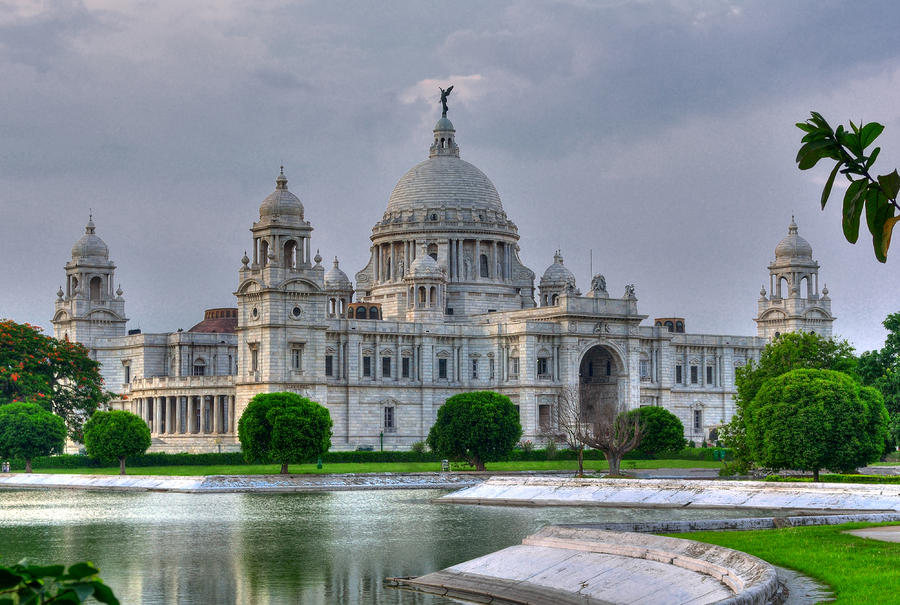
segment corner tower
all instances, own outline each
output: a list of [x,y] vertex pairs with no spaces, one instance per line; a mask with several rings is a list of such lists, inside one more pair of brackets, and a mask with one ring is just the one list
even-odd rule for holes
[[438,296],[431,303],[440,303],[440,308],[428,310],[429,317],[437,321],[465,320],[468,316],[494,311],[517,310],[534,306],[534,273],[522,264],[519,255],[517,227],[506,215],[495,187],[484,173],[473,165],[461,159],[454,126],[444,114],[433,127],[428,159],[411,168],[398,182],[391,193],[383,218],[373,226],[371,254],[368,264],[356,274],[356,296],[363,301],[381,302],[385,318],[405,320],[411,308],[419,315],[421,306],[416,289],[410,287],[410,271],[421,254],[429,255],[445,276],[445,296]]
[[124,336],[126,331],[125,303],[120,286],[114,291],[116,265],[110,260],[108,246],[96,233],[95,225],[90,215],[84,235],[73,245],[71,259],[65,266],[66,280],[65,288],[60,286],[55,304],[55,312],[52,320],[55,338],[76,341],[92,349],[97,339]]
[[819,290],[819,263],[812,258],[812,246],[798,234],[798,228],[793,218],[788,229],[788,235],[775,247],[775,261],[768,266],[770,274],[769,295],[762,287],[758,304],[758,314],[755,320],[758,327],[758,336],[772,339],[785,332],[812,332],[831,339],[834,317],[831,312],[831,300],[826,286]]

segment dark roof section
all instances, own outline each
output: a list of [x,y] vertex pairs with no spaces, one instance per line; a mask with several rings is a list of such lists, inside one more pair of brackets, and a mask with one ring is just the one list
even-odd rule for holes
[[192,327],[188,332],[213,333],[235,333],[238,322],[238,308],[216,308],[206,310],[204,314],[204,320]]

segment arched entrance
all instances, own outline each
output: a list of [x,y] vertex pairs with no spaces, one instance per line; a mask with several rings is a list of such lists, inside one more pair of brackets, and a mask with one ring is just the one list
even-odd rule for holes
[[607,347],[603,345],[594,345],[583,354],[579,369],[579,399],[582,417],[587,421],[593,421],[597,414],[609,412],[615,415],[622,405],[622,384],[625,372],[617,355]]

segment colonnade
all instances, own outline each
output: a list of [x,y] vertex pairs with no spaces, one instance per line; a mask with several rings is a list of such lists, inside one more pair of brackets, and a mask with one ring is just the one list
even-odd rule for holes
[[265,237],[254,237],[252,264],[264,267],[269,263],[268,255],[270,251],[275,252],[275,262],[281,261],[281,267],[289,269],[294,269],[311,265],[311,254],[310,238],[302,236],[284,236],[274,235],[271,242]]
[[216,394],[203,395],[143,397],[132,399],[131,411],[142,418],[149,425],[152,435],[205,434],[233,434],[235,430],[235,397],[231,395]]
[[[445,248],[448,273],[448,281],[453,282],[489,280],[494,281],[510,281],[512,276],[512,263],[513,251],[512,244],[503,241],[474,239],[449,239],[429,246],[428,253],[440,257],[437,248]],[[404,240],[374,245],[374,265],[375,283],[393,282],[402,280],[411,263],[418,255],[416,240]]]

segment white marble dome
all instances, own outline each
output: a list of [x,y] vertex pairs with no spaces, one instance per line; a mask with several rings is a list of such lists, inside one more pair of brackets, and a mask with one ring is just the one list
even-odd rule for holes
[[429,279],[442,278],[444,275],[441,266],[429,255],[423,249],[417,257],[410,265],[410,272],[409,274],[412,279]]
[[789,259],[794,258],[807,259],[811,260],[813,251],[811,245],[805,239],[798,235],[798,228],[793,219],[789,226],[789,234],[779,242],[775,249],[775,255],[776,259]]
[[85,233],[74,245],[72,249],[72,260],[91,258],[98,258],[107,260],[109,255],[108,247],[102,239],[95,234],[95,225],[90,218],[85,228]]
[[333,267],[327,270],[324,274],[324,284],[326,290],[340,291],[345,290],[352,290],[352,285],[350,280],[346,274],[339,268],[339,262],[336,256],[333,262]]
[[563,258],[558,250],[554,256],[554,262],[545,271],[540,281],[541,286],[556,285],[564,285],[568,284],[575,285],[575,276],[569,269],[564,266],[563,262]]
[[304,208],[299,198],[288,190],[287,185],[287,179],[284,174],[282,167],[282,171],[276,179],[276,190],[266,198],[260,205],[259,212],[261,219],[277,217],[283,217],[288,219],[295,218],[302,221],[304,217]]
[[499,195],[495,187],[485,174],[472,164],[450,155],[432,157],[416,165],[404,174],[393,189],[389,199],[387,209],[387,213],[416,210],[437,206],[466,207],[503,212]]

